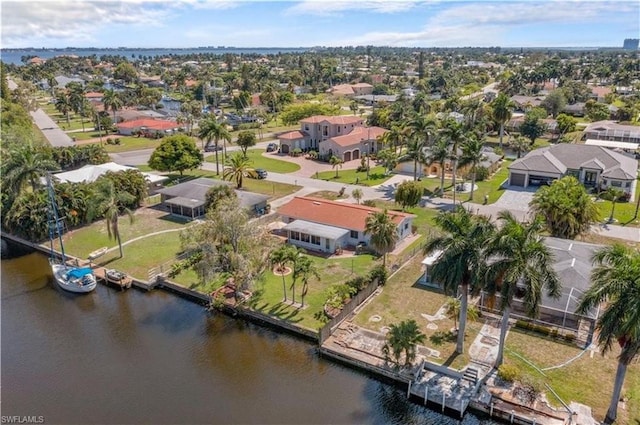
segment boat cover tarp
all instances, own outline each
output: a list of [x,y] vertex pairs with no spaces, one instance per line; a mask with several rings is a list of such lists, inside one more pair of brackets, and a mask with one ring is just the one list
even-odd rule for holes
[[93,269],[86,267],[82,268],[75,268],[68,272],[68,276],[74,278],[80,278],[86,275],[93,273]]

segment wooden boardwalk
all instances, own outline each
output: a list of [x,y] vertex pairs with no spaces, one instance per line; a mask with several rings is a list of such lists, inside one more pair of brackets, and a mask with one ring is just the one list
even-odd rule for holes
[[120,278],[116,278],[112,277],[107,274],[107,269],[103,267],[96,267],[93,269],[97,280],[102,283],[108,285],[112,285],[118,287],[122,290],[130,288],[132,285],[133,279],[129,276],[125,274]]

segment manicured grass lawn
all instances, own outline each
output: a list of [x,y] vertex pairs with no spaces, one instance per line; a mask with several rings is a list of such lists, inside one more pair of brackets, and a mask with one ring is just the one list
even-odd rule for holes
[[[104,246],[109,247],[113,247],[117,246],[117,242],[113,239],[109,239],[105,222],[100,220],[88,226],[73,230],[67,233],[64,238],[65,250],[70,254],[82,258],[86,258],[89,253]],[[153,210],[153,214],[147,214],[145,209],[139,209],[135,215],[134,222],[130,223],[128,218],[124,216],[120,218],[119,223],[120,234],[123,243],[134,238],[151,233],[163,230],[185,228],[185,223],[174,218],[167,219],[161,218],[167,214]],[[150,246],[151,252],[154,246]]]
[[[375,264],[374,257],[367,254],[352,257],[340,259],[325,259],[314,256],[309,256],[317,267],[320,274],[320,281],[314,278],[310,281],[308,292],[305,298],[305,308],[303,309],[282,303],[283,299],[283,288],[282,277],[274,275],[270,269],[266,271],[262,282],[258,284],[251,302],[252,308],[262,312],[313,330],[319,329],[324,324],[315,316],[321,313],[326,299],[326,289],[334,283],[342,283],[354,276],[366,274]],[[291,285],[292,275],[285,275],[285,282],[287,289],[287,299],[291,301],[292,295]],[[300,302],[302,285],[299,281],[296,285],[296,302]]]
[[[473,203],[484,203],[484,195],[488,195],[488,203],[491,204],[497,201],[505,190],[500,187],[508,178],[509,173],[507,167],[513,161],[504,160],[497,171],[485,181],[475,182],[478,187],[474,192]],[[428,195],[438,192],[440,185],[440,177],[423,178],[421,183],[426,190]],[[452,179],[445,177],[444,184],[444,198],[452,198],[453,192]],[[458,193],[455,198],[464,202],[469,202],[470,193]],[[462,179],[457,179],[456,183],[462,182]],[[470,183],[470,179],[465,181]]]
[[106,137],[103,138],[104,142],[103,144],[107,152],[112,153],[117,153],[135,150],[150,149],[158,147],[160,145],[161,139],[151,139],[143,137],[125,136],[110,134],[112,135],[107,136],[113,140],[120,139],[120,145],[108,144],[106,141]]
[[[617,365],[616,350],[604,356],[594,352],[593,357],[587,352],[567,366],[557,369],[545,371],[546,377],[542,375],[513,354],[509,350],[517,353],[540,368],[558,365],[578,355],[582,350],[576,347],[512,329],[507,338],[505,355],[507,364],[514,364],[525,374],[542,384],[548,383],[565,402],[576,401],[591,406],[597,419],[602,420],[608,407],[613,387]],[[629,399],[626,410],[619,409],[621,420],[616,423],[637,423],[640,418],[640,363],[628,367],[624,392]],[[561,406],[560,402],[547,391],[547,398],[554,406]]]
[[347,199],[350,194],[346,193],[342,196],[341,195],[340,197],[338,192],[330,191],[317,191],[319,192],[314,192],[306,196],[320,198],[330,200]]
[[354,169],[350,170],[338,170],[338,176],[336,179],[336,171],[334,170],[318,173],[314,178],[347,184],[358,184],[369,186],[372,186],[380,184],[389,179],[390,176],[384,174],[385,169],[381,166],[374,167],[371,167],[368,181],[366,171],[358,172]]
[[[297,164],[277,159],[277,156],[269,157],[262,156],[264,149],[249,149],[246,154],[251,162],[253,168],[261,168],[271,172],[284,173],[291,173],[299,170],[301,167]],[[216,159],[215,154],[211,154],[204,159],[208,162],[215,163]],[[222,169],[222,160],[220,152],[219,155],[219,159]]]
[[[454,322],[448,318],[432,322],[439,327],[435,329],[427,329],[428,322],[421,314],[434,315],[445,303],[447,298],[441,291],[416,284],[423,273],[422,256],[418,255],[392,276],[385,285],[382,292],[357,314],[354,320],[357,325],[378,332],[383,327],[399,323],[405,320],[412,319],[416,321],[427,338],[424,345],[440,352],[440,358],[430,358],[435,363],[446,364],[457,369],[464,367],[469,361],[468,355],[455,355],[455,341],[437,341],[438,336],[454,327]],[[465,342],[467,347],[473,342],[481,327],[481,322],[467,322]],[[369,320],[375,315],[381,316],[381,320],[377,322]]]
[[[79,141],[91,139],[95,138],[99,138],[100,136],[99,132],[95,130],[90,130],[92,131],[78,132],[68,133],[69,137],[74,137]],[[110,134],[106,135],[104,131],[102,133],[103,141],[107,142],[106,141],[107,137],[114,139],[116,135]]]
[[295,193],[303,187],[284,183],[273,182],[260,179],[244,179],[243,184],[243,189],[253,192],[259,193],[270,196],[271,200]]
[[[637,186],[635,199],[631,202],[620,202],[616,203],[615,207],[614,218],[618,221],[614,224],[636,226],[639,224],[632,221],[635,213],[638,197],[640,197],[640,181],[638,181]],[[600,213],[600,217],[602,221],[607,220],[610,216],[613,202],[601,199],[596,202]]]

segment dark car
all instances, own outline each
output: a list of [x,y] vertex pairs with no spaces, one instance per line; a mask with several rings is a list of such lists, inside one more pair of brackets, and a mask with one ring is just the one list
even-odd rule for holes
[[210,145],[206,145],[204,149],[205,152],[210,152],[221,151],[223,148],[223,146],[214,144],[208,144]]
[[274,152],[278,150],[278,145],[275,143],[270,143],[267,145],[266,152]]
[[259,169],[255,169],[257,179],[264,179],[266,178],[268,174],[266,170],[265,169],[257,168]]

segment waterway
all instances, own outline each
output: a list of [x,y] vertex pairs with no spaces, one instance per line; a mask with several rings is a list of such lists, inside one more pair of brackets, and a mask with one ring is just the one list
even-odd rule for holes
[[[147,293],[134,289],[123,292],[100,285],[91,295],[74,295],[60,290],[49,277],[47,259],[38,253],[1,261],[1,330],[2,416],[42,416],[47,424],[131,424],[144,423],[167,424],[455,424],[462,423],[406,400],[406,390],[379,381],[363,373],[318,357],[314,344],[219,314],[208,314],[203,307],[160,290]],[[462,424],[491,424],[467,414]]]

